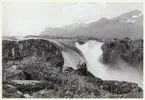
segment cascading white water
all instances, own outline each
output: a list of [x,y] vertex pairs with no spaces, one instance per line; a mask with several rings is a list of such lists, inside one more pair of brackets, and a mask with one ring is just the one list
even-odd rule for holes
[[134,69],[130,66],[124,62],[123,61],[119,63],[118,64],[119,69],[114,69],[109,67],[105,65],[100,62],[100,56],[101,56],[103,52],[102,53],[101,47],[103,44],[104,43],[93,41],[88,41],[88,42],[82,45],[81,45],[78,43],[76,43],[76,47],[82,52],[85,58],[87,66],[88,66],[88,71],[89,71],[94,75],[97,77],[98,77],[104,80],[113,80],[124,81],[133,82],[137,83],[140,87],[143,87],[143,77],[138,71]]
[[[80,56],[82,55],[78,55],[80,54],[76,51],[72,49],[74,48],[70,47],[73,45],[69,45],[66,43],[67,44],[63,43],[61,42],[63,41],[56,41],[48,39],[50,40],[48,41],[51,41],[55,46],[61,50],[62,55],[64,59],[64,63],[63,67],[65,68],[66,67],[72,67],[73,69],[77,69],[77,65],[79,62],[82,63],[84,62],[84,59]],[[70,41],[69,44],[71,43]]]
[[77,69],[77,66],[78,62],[82,62],[80,63],[84,62],[82,58],[80,56],[79,58],[79,54],[78,56],[74,51],[68,50],[69,51],[64,51],[62,50],[61,52],[63,56],[64,60],[64,64],[63,67],[72,67],[73,69]]

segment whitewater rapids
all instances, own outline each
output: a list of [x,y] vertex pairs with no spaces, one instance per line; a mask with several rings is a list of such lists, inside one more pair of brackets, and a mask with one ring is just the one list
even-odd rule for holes
[[84,56],[86,64],[87,64],[88,70],[89,71],[95,76],[100,78],[104,80],[113,80],[124,81],[133,82],[137,83],[140,87],[143,87],[143,77],[138,71],[134,69],[130,66],[124,62],[122,62],[120,61],[117,66],[120,69],[114,69],[108,66],[107,66],[100,62],[100,58],[103,52],[102,53],[101,47],[103,44],[104,43],[93,41],[88,41],[88,42],[82,45],[78,44],[80,43],[75,43],[76,47],[81,51]]

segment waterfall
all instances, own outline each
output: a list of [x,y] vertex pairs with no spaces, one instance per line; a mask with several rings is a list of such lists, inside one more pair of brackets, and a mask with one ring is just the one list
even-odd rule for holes
[[80,62],[81,63],[85,62],[81,53],[80,50],[78,50],[73,44],[72,46],[70,41],[69,44],[65,43],[62,42],[64,41],[58,41],[50,40],[49,38],[49,42],[50,41],[59,49],[60,49],[61,52],[64,59],[64,63],[63,67],[72,67],[73,69],[77,69],[77,64]]
[[104,43],[93,41],[88,41],[88,42],[82,45],[78,44],[80,43],[75,43],[76,46],[83,54],[84,55],[86,64],[87,64],[88,70],[89,71],[94,75],[97,77],[98,77],[104,80],[114,80],[123,81],[134,82],[138,84],[139,86],[143,87],[143,77],[138,71],[134,69],[130,66],[124,62],[122,61],[120,61],[117,65],[117,66],[119,69],[112,68],[100,62],[100,58],[103,52],[102,53],[101,47],[103,44]]
[[73,67],[71,68],[76,69],[79,62],[81,63],[86,62],[88,71],[92,73],[95,76],[100,78],[104,80],[111,80],[124,81],[137,83],[140,87],[143,87],[143,75],[142,75],[136,70],[131,66],[130,66],[126,63],[122,61],[119,61],[117,65],[115,66],[119,69],[114,68],[110,66],[108,66],[100,62],[100,59],[103,52],[102,53],[101,46],[104,44],[101,42],[99,42],[91,40],[82,45],[76,42],[75,45],[73,45],[67,42],[48,40],[50,41],[60,49],[63,57],[64,59],[64,67]]

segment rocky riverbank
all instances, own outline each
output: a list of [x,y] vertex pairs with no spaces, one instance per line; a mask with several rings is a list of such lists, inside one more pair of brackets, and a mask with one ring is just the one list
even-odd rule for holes
[[48,41],[49,40],[37,39],[29,39],[27,40],[16,41],[4,40],[2,42],[2,47],[3,45],[2,51],[3,55],[2,60],[3,64],[2,68],[3,78],[3,97],[6,98],[81,98],[88,98],[86,97],[94,98],[92,97],[99,98],[114,98],[133,97],[130,95],[134,94],[137,95],[138,99],[143,97],[143,90],[135,83],[117,81],[113,81],[103,80],[99,78],[94,77],[91,73],[87,71],[87,68],[83,68],[75,70],[69,67],[65,69],[63,69],[64,60],[60,50],[53,45],[54,44]]

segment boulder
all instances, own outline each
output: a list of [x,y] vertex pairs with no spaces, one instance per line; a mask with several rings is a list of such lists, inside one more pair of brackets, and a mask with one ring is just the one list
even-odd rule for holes
[[8,84],[4,84],[3,87],[3,98],[24,98],[24,97],[23,93],[18,90],[17,89],[17,88],[13,86]]
[[13,81],[9,81],[8,84],[15,86],[18,90],[23,91],[36,91],[49,87],[53,85],[52,82],[46,81],[42,81],[28,80],[11,80]]

